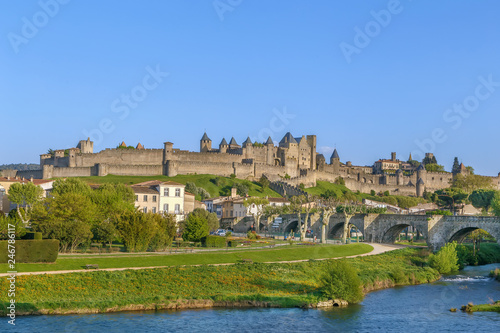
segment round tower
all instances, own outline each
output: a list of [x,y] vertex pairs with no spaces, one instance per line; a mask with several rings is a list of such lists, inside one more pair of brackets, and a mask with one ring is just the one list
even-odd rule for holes
[[425,184],[421,177],[419,178],[416,185],[416,193],[417,197],[423,197],[423,196],[425,189]]
[[212,140],[207,136],[206,131],[200,141],[200,152],[207,152],[212,150]]

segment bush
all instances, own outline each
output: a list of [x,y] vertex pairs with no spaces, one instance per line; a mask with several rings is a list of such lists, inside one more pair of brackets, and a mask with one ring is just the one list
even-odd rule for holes
[[187,218],[184,223],[184,231],[182,236],[184,240],[189,241],[198,242],[200,241],[209,234],[209,228],[208,224],[207,219],[202,216],[191,213]]
[[[43,240],[15,240],[15,259],[16,263],[26,263],[49,262],[55,262],[58,256],[59,244],[58,240],[47,239]],[[0,263],[7,263],[10,258],[8,256],[8,241],[0,241]]]
[[452,272],[458,271],[459,267],[458,262],[457,249],[456,251],[457,245],[456,241],[451,243],[448,243],[444,246],[435,254],[431,254],[429,257],[429,265],[440,273],[443,274],[448,274]]
[[370,193],[371,196],[375,196],[376,194],[375,190],[371,190]]
[[327,266],[327,270],[321,280],[321,290],[324,296],[328,297],[330,299],[340,299],[345,300],[351,303],[359,303],[363,298],[362,283],[355,269],[344,260],[331,260]]
[[209,247],[222,248],[226,247],[226,239],[223,237],[210,235],[205,237],[202,240],[202,242],[205,247]]
[[250,239],[254,240],[257,239],[257,233],[256,235],[255,231],[248,231],[247,234],[247,238]]

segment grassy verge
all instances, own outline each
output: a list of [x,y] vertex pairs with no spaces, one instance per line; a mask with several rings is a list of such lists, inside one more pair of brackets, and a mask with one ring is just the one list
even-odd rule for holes
[[228,177],[220,177],[213,175],[204,174],[202,175],[178,175],[174,177],[168,177],[163,175],[151,176],[127,176],[109,175],[102,177],[97,176],[83,177],[77,177],[90,184],[119,183],[130,185],[152,180],[172,181],[184,184],[188,182],[193,182],[197,187],[201,187],[208,191],[212,197],[217,197],[223,195],[228,196],[233,185],[237,183],[242,183],[248,186],[250,196],[265,197],[265,196],[274,197],[281,197],[281,195],[269,188],[263,188],[259,183],[241,179],[232,179]]
[[[94,255],[89,258],[84,255],[77,257],[59,257],[54,264],[17,264],[16,267],[17,272],[53,271],[59,270],[77,270],[82,269],[88,264],[98,264],[100,268],[148,267],[157,266],[195,265],[210,264],[233,263],[239,262],[243,259],[249,259],[255,262],[290,261],[296,260],[311,259],[334,258],[361,254],[370,252],[374,247],[366,244],[351,244],[349,245],[327,245],[299,246],[269,249],[260,249],[245,251],[223,251],[200,253],[181,254],[146,256],[127,256],[107,257],[99,258]],[[7,264],[0,264],[0,272],[4,273],[9,270]]]
[[[225,266],[205,266],[175,267],[139,270],[113,271],[97,271],[84,274],[75,273],[67,274],[18,276],[16,282],[17,291],[16,295],[17,313],[58,313],[99,312],[138,309],[159,309],[180,301],[191,302],[206,300],[217,302],[257,301],[266,302],[268,306],[292,307],[302,306],[324,300],[320,290],[320,279],[329,262],[312,260],[307,262],[293,263],[265,264],[260,263]],[[345,259],[358,269],[366,291],[396,285],[424,283],[438,279],[439,275],[434,269],[420,266],[425,260],[426,253],[419,249],[406,248],[374,256]],[[5,312],[7,294],[3,293],[0,297],[0,312]],[[6,279],[0,279],[0,290],[6,290],[8,286]]]

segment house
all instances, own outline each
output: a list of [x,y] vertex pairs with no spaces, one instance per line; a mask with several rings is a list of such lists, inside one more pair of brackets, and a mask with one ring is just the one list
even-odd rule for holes
[[12,184],[17,183],[25,184],[30,182],[42,188],[43,190],[42,197],[47,197],[52,190],[53,186],[53,180],[44,179],[28,179],[17,177],[0,177],[0,210],[4,211],[4,213],[8,213],[12,209],[16,208],[16,205],[10,202],[7,196],[9,189]]
[[141,211],[145,213],[152,212],[150,213],[155,213],[159,212],[159,193],[155,186],[139,186],[135,185],[130,187],[134,190],[135,198],[135,206]]
[[206,207],[205,204],[195,200],[195,195],[185,191],[185,185],[183,184],[171,181],[165,181],[153,180],[136,184],[132,186],[136,195],[136,206],[140,209],[146,212],[172,214],[176,215],[178,221],[183,220],[187,214],[191,212],[196,208],[202,208]]
[[223,216],[223,203],[229,198],[225,197],[218,197],[216,198],[211,198],[203,200],[203,202],[206,206],[206,210],[210,212],[211,213],[216,213],[218,219],[221,219]]

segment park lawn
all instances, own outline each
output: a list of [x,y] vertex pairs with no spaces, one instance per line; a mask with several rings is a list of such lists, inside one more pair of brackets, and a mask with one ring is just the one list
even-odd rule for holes
[[[200,253],[180,254],[149,256],[131,256],[109,257],[99,258],[94,255],[90,258],[81,257],[75,258],[67,258],[61,257],[57,259],[56,263],[50,264],[16,264],[16,268],[17,272],[54,271],[61,270],[77,270],[84,269],[85,265],[90,264],[97,264],[101,268],[151,267],[158,266],[196,265],[211,264],[234,263],[240,262],[243,259],[249,259],[255,262],[266,262],[332,258],[356,255],[371,252],[374,248],[367,244],[351,244],[349,245],[305,245],[301,247],[265,249],[244,251],[224,251]],[[6,264],[0,264],[0,273],[4,273],[9,270]]]
[[[263,197],[267,196],[272,197],[281,197],[281,195],[269,188],[264,189],[258,183],[236,178],[232,179],[228,177],[220,177],[213,175],[203,174],[201,175],[178,175],[174,177],[168,177],[163,175],[151,176],[125,176],[111,175],[103,176],[77,177],[90,184],[119,183],[130,185],[152,180],[172,181],[184,184],[188,182],[193,182],[198,187],[202,187],[210,193],[211,197],[226,196],[230,195],[230,188],[237,183],[245,183],[249,188],[249,196]],[[220,178],[222,181],[222,185],[218,186],[214,183],[215,178]]]
[[[267,264],[257,263],[249,264],[245,263],[227,266],[192,266],[120,271],[94,271],[84,274],[78,273],[16,276],[16,313],[78,313],[96,311],[100,312],[139,309],[164,309],[168,303],[175,302],[203,300],[222,301],[260,301],[269,302],[271,306],[289,307],[302,306],[320,301],[325,299],[321,292],[320,280],[328,268],[329,261],[319,261],[311,260],[306,262]],[[357,268],[366,290],[373,289],[371,285],[373,281],[379,281],[376,287],[381,288],[396,285],[424,283],[434,281],[439,278],[439,274],[433,268],[416,266],[413,259],[423,257],[422,250],[407,248],[373,256],[345,259]],[[4,314],[8,300],[7,292],[0,296],[0,314]],[[7,290],[9,281],[5,279],[0,279],[0,290]],[[399,272],[394,278],[390,272]],[[401,279],[398,275],[412,277]]]

